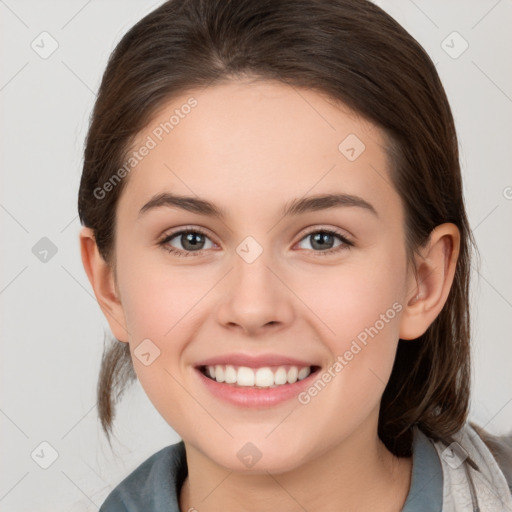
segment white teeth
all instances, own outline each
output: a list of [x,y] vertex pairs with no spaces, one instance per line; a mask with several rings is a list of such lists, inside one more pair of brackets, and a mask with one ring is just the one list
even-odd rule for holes
[[221,383],[234,384],[238,386],[253,387],[274,387],[287,384],[292,384],[299,380],[305,379],[311,372],[311,367],[306,367],[288,366],[290,367],[281,366],[276,369],[268,367],[263,367],[256,369],[245,367],[236,367],[232,365],[216,365],[206,367],[206,373],[214,380]]
[[255,385],[259,387],[269,387],[275,384],[274,374],[270,368],[263,367],[258,369],[255,374]]
[[279,367],[277,371],[275,372],[274,377],[274,381],[275,385],[279,385],[286,384],[287,382],[287,375],[288,373],[284,367]]
[[288,383],[292,384],[293,383],[297,381],[298,375],[298,368],[292,366],[289,370],[287,375]]
[[302,380],[307,377],[310,373],[310,368],[303,368],[299,370],[298,375],[298,380]]
[[[255,382],[255,374],[253,370],[247,367],[239,367],[237,375],[236,383],[241,386],[254,386]],[[218,370],[218,365],[216,368],[216,373]],[[217,377],[217,372],[216,374]]]
[[[235,368],[231,365],[227,365],[226,367],[225,374],[225,382],[228,383],[235,383],[237,379],[237,373]],[[215,379],[215,369],[212,373],[214,373],[210,376]]]

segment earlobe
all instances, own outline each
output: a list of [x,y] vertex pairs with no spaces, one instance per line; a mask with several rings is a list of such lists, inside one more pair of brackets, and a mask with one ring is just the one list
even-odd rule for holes
[[84,268],[90,282],[99,305],[108,322],[114,336],[120,341],[128,341],[128,333],[125,322],[123,308],[116,289],[113,273],[111,266],[107,264],[99,252],[95,239],[93,230],[87,227],[83,227],[80,232],[80,245],[82,261]]
[[424,333],[440,313],[448,297],[453,281],[460,248],[460,233],[457,227],[451,223],[446,223],[436,227],[431,233],[428,243],[422,248],[416,259],[416,271],[410,278],[408,282],[409,292],[404,299],[405,305],[401,320],[399,335],[401,339],[416,339]]

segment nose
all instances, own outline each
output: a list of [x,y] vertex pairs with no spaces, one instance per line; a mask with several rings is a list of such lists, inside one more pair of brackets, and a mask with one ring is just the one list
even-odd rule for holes
[[270,251],[263,251],[251,262],[251,258],[245,259],[237,253],[233,259],[233,268],[226,277],[220,291],[221,297],[217,313],[219,322],[225,327],[232,329],[237,329],[248,335],[255,336],[270,329],[274,330],[290,324],[293,318],[293,295],[279,271],[279,267],[269,255]]

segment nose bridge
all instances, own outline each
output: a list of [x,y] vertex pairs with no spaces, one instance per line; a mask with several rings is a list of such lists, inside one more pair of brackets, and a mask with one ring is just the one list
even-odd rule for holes
[[253,235],[248,235],[241,241],[235,249],[236,254],[233,260],[234,268],[233,282],[232,283],[233,288],[232,292],[250,296],[254,293],[258,294],[264,292],[267,299],[272,295],[271,291],[275,283],[271,282],[276,279],[270,269],[274,264],[272,261],[272,250],[269,246],[268,237],[262,240],[262,236],[257,237],[261,240],[261,244]]
[[[291,310],[290,297],[286,287],[276,275],[276,270],[278,266],[272,257],[274,253],[270,247],[266,247],[253,236],[249,235],[242,240],[235,249],[236,253],[233,259],[233,268],[227,285],[223,291],[223,298],[219,309],[220,321],[226,324],[237,324],[247,330],[255,330],[269,323],[285,323],[290,320]],[[271,237],[266,237],[266,245]]]

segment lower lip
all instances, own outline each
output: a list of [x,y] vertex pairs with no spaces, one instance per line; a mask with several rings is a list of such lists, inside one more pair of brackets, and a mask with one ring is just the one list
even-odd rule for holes
[[238,406],[247,407],[266,408],[283,402],[292,398],[297,397],[299,393],[309,386],[319,371],[319,367],[307,377],[292,384],[281,385],[273,388],[259,388],[239,386],[232,384],[220,383],[205,376],[199,368],[194,369],[200,375],[201,380],[212,394],[230,403]]

